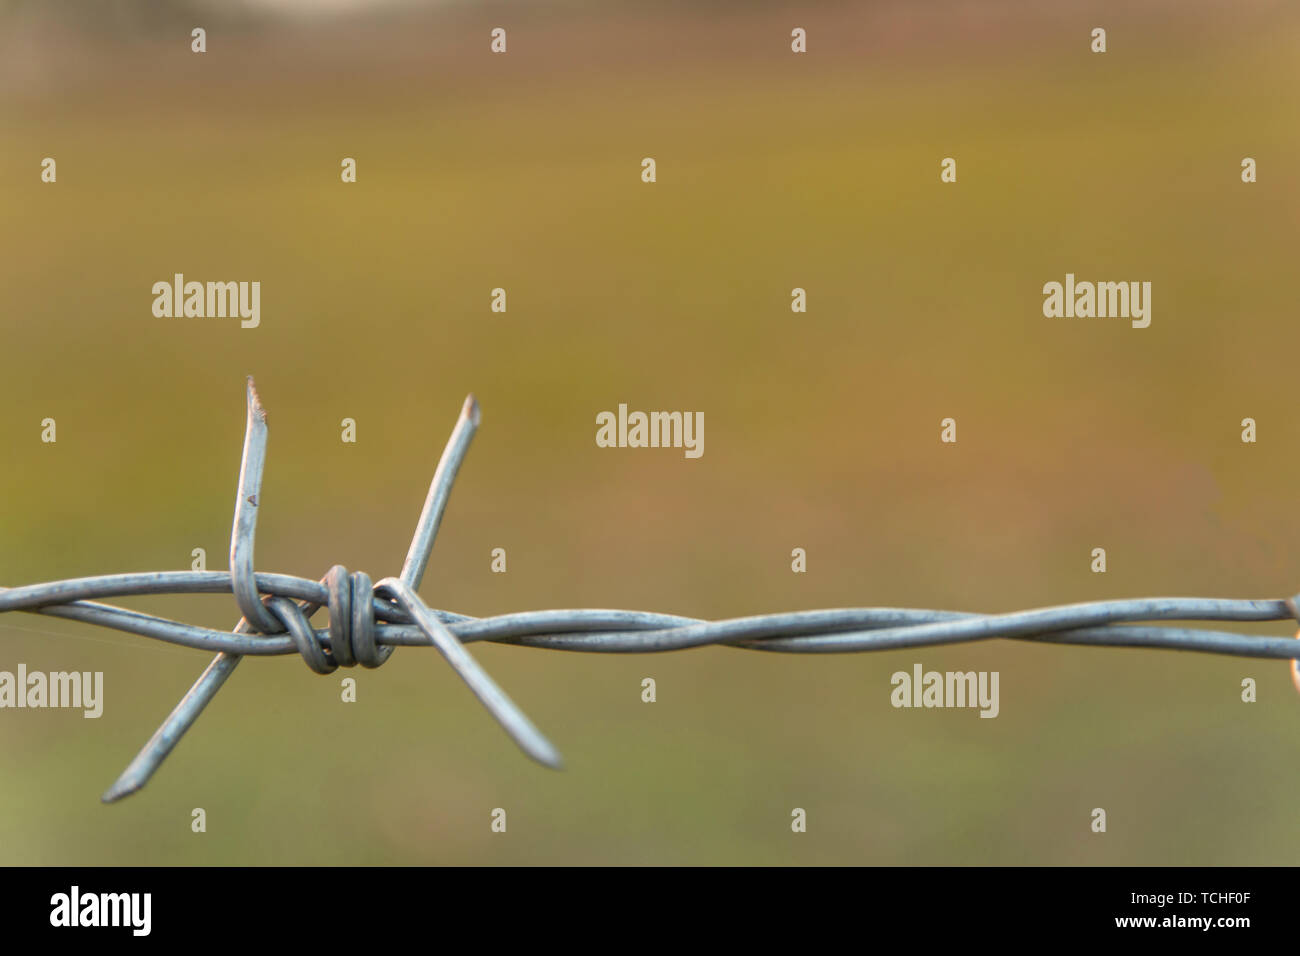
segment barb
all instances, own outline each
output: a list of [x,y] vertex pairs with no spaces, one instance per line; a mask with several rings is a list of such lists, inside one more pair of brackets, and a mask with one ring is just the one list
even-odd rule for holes
[[[1150,623],[1195,621],[1256,622],[1300,619],[1300,595],[1284,599],[1148,598],[1082,603],[996,614],[901,608],[842,608],[772,614],[714,621],[643,611],[608,609],[541,610],[479,618],[430,607],[417,595],[452,487],[481,417],[476,400],[469,396],[439,461],[400,574],[372,583],[370,576],[334,565],[320,581],[254,571],[254,541],[268,433],[265,412],[251,377],[247,383],[247,423],[234,516],[229,571],[160,571],[89,577],[0,589],[0,613],[17,611],[61,617],[218,654],[101,800],[111,803],[143,788],[244,657],[299,654],[313,672],[327,674],[342,666],[381,667],[398,646],[434,646],[524,752],[547,767],[561,768],[561,755],[467,651],[465,644],[483,641],[567,651],[615,653],[663,652],[712,645],[782,653],[844,653],[926,646],[1000,638],[1088,646],[1156,648],[1290,661],[1290,675],[1300,692],[1300,640]],[[242,617],[229,633],[97,602],[102,598],[145,595],[227,593],[234,597]],[[309,617],[327,607],[328,626],[313,629]]]

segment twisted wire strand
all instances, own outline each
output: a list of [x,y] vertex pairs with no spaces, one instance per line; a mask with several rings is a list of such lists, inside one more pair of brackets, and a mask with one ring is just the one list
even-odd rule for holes
[[[440,459],[400,575],[373,582],[368,575],[336,565],[320,580],[254,571],[254,540],[267,438],[266,414],[251,378],[247,382],[247,421],[232,532],[230,570],[138,572],[87,577],[0,589],[0,613],[15,611],[50,615],[135,634],[177,645],[217,652],[216,657],[101,800],[111,803],[143,787],[245,656],[300,655],[312,671],[327,675],[341,666],[381,667],[399,646],[434,646],[525,753],[544,765],[560,768],[561,754],[471,656],[464,645],[481,641],[578,652],[615,653],[664,652],[713,645],[780,653],[848,653],[949,644],[1000,638],[1091,646],[1155,648],[1291,661],[1291,677],[1300,691],[1300,640],[1148,623],[1197,621],[1256,622],[1300,620],[1300,597],[1266,600],[1172,597],[1086,602],[997,614],[886,607],[824,609],[759,615],[713,621],[645,611],[591,608],[526,611],[480,618],[427,606],[417,594],[454,480],[480,420],[478,405],[470,395]],[[96,599],[165,594],[231,594],[242,614],[232,631],[215,630],[103,603]],[[321,608],[329,609],[327,627],[314,628],[308,619]]]
[[[1259,622],[1295,619],[1287,600],[1244,600],[1166,597],[1081,603],[993,615],[967,612],[881,607],[808,610],[711,621],[675,615],[623,609],[559,609],[511,613],[481,618],[438,609],[428,609],[462,643],[481,641],[581,652],[626,653],[664,652],[714,644],[792,653],[845,653],[1002,638],[1101,646],[1154,647],[1248,657],[1300,659],[1300,641],[1196,628],[1121,626],[1140,621],[1205,620]],[[220,631],[86,600],[92,598],[137,595],[233,593],[231,574],[218,571],[171,571],[98,576],[0,590],[0,611],[26,611],[64,617],[150,637],[181,646],[252,656],[278,656],[300,652],[289,634],[262,635]],[[373,642],[381,647],[425,646],[431,641],[401,608],[372,597]],[[285,575],[258,574],[255,579],[261,594],[326,607],[330,590],[321,582]],[[332,654],[337,638],[332,626],[311,631],[320,647]]]

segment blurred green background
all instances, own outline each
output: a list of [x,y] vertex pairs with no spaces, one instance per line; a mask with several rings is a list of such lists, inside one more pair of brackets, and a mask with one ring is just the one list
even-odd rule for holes
[[[476,4],[397,7],[341,2],[336,16],[305,16],[298,5],[9,4],[0,17],[0,582],[12,584],[119,571],[189,567],[193,547],[224,569],[244,421],[243,376],[256,376],[272,427],[257,547],[258,568],[317,578],[336,562],[381,576],[398,572],[435,463],[467,391],[481,400],[484,420],[452,498],[421,594],[433,605],[481,615],[542,607],[632,607],[711,617],[829,606],[897,605],[985,611],[1148,594],[1281,598],[1300,589],[1295,315],[1300,9],[1283,3]],[[74,711],[0,711],[0,864],[524,863],[761,864],[1292,864],[1300,852],[1300,704],[1282,662],[1001,642],[862,655],[785,657],[715,647],[656,656],[583,655],[479,644],[472,651],[566,755],[568,770],[553,774],[524,759],[433,651],[404,649],[384,669],[313,676],[297,657],[245,662],[145,791],[111,808],[96,800],[210,659],[209,655],[31,614],[0,618],[0,668],[104,670],[107,701],[97,722]],[[151,283],[173,275],[262,282],[262,324],[153,318]],[[704,411],[705,455],[596,448],[594,415],[618,406]],[[891,708],[889,674],[913,666],[1001,672],[1001,714]],[[1152,281],[1153,324],[1043,318],[1042,283],[1079,279]],[[239,617],[231,597],[124,600],[131,606],[226,629]],[[359,678],[359,702],[340,703],[341,677]],[[493,26],[508,29],[508,54],[488,53]],[[957,418],[959,443],[939,443],[939,420]],[[1107,28],[1109,53],[1088,52],[1092,27]],[[1259,161],[1259,183],[1240,183],[1241,157]],[[942,157],[958,159],[958,183],[938,182]],[[358,183],[339,183],[342,157],[358,159]],[[808,549],[808,574],[790,573],[791,548]],[[508,574],[489,573],[493,547],[508,549]],[[789,52],[792,27],[808,30],[808,54]],[[1109,573],[1089,572],[1092,548],[1107,548]],[[208,29],[207,54],[189,52],[194,25]],[[1089,832],[1091,808],[1108,810],[1108,833]],[[808,314],[789,311],[793,287],[808,289]],[[1240,702],[1242,678],[1258,679],[1259,703]],[[57,185],[38,180],[44,156],[58,160]],[[58,420],[58,444],[40,443],[42,418]],[[642,157],[658,160],[658,183],[640,182]],[[808,833],[790,832],[791,808],[807,809]],[[1258,420],[1258,444],[1239,441],[1245,416]],[[508,289],[508,313],[488,311],[496,286]],[[508,810],[508,833],[489,832],[494,807]],[[338,440],[343,417],[357,420],[357,444]],[[658,680],[658,703],[640,702],[645,676]],[[193,807],[207,810],[208,833],[190,832]]]

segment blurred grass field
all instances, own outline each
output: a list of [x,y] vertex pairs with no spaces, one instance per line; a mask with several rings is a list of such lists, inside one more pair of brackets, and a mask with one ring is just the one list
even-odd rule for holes
[[[1300,10],[1280,4],[836,6],[452,7],[333,23],[213,24],[204,56],[189,53],[188,24],[82,29],[13,6],[1,18],[0,137],[0,582],[187,566],[195,546],[224,568],[243,427],[243,376],[255,375],[271,424],[257,567],[318,578],[334,562],[381,577],[399,570],[432,470],[466,392],[483,403],[483,424],[454,492],[421,593],[432,605],[480,615],[539,607],[632,607],[711,617],[828,606],[893,605],[989,611],[1149,593],[1274,598],[1300,591],[1294,372]],[[104,670],[106,713],[0,711],[0,864],[357,863],[1295,864],[1300,705],[1281,662],[1003,642],[853,656],[782,656],[713,648],[656,656],[597,656],[475,644],[472,651],[567,756],[561,775],[528,763],[433,652],[405,648],[382,670],[360,672],[356,705],[294,658],[245,662],[144,793],[107,809],[96,800],[204,666],[208,655],[31,615],[0,617],[0,668]],[[1001,671],[1001,715],[892,709],[889,674],[919,661],[928,669]],[[705,456],[596,448],[594,417],[619,405],[704,411]],[[173,275],[262,282],[262,324],[153,318],[149,286]],[[1041,288],[1064,277],[1153,281],[1153,324],[1043,318]],[[125,602],[217,628],[235,624],[235,601],[222,597]],[[489,27],[510,29],[507,56],[487,54]],[[789,54],[791,26],[809,29],[809,55]],[[1091,26],[1108,27],[1110,52],[1088,53]],[[359,183],[339,184],[341,157],[357,157]],[[942,157],[958,158],[958,184],[938,183]],[[1259,183],[1239,182],[1241,157],[1259,160]],[[943,417],[958,419],[958,445],[938,442]],[[491,548],[507,548],[509,573],[489,573]],[[1091,808],[1107,808],[1109,833],[1089,833]],[[58,185],[38,181],[43,156],[58,160]],[[809,313],[789,312],[792,287],[808,289]],[[790,573],[791,548],[808,549],[809,573]],[[1109,572],[1089,573],[1091,548],[1107,548]],[[808,809],[808,833],[790,833],[790,808]],[[493,807],[508,810],[508,834],[488,832]],[[1242,678],[1259,680],[1259,703],[1240,703]],[[509,313],[488,312],[495,286],[508,289]],[[342,417],[358,421],[357,445],[338,441]],[[658,183],[640,183],[641,157],[656,157]],[[1258,445],[1238,440],[1243,417],[1259,422]],[[44,417],[57,418],[58,444],[38,441]],[[191,808],[207,809],[208,833],[190,833]],[[640,703],[644,676],[658,680],[658,703]]]

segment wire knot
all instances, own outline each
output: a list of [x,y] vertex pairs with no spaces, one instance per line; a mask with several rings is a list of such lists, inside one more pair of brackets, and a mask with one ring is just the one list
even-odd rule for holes
[[[248,413],[233,526],[229,574],[196,570],[129,573],[0,589],[0,613],[16,610],[57,616],[118,629],[177,644],[220,652],[102,799],[110,803],[142,788],[243,657],[299,653],[312,671],[327,675],[342,666],[380,667],[395,646],[433,646],[524,752],[547,767],[563,766],[559,753],[469,653],[464,644],[480,640],[569,651],[662,652],[715,644],[766,652],[833,653],[953,644],[999,638],[1072,645],[1170,649],[1287,660],[1300,690],[1300,637],[1271,637],[1166,625],[1171,621],[1300,621],[1300,594],[1284,600],[1234,600],[1214,598],[1146,598],[1082,603],[995,614],[904,608],[836,608],[707,621],[675,615],[610,609],[548,610],[479,618],[431,609],[417,593],[454,479],[479,420],[477,404],[469,397],[440,459],[400,575],[376,581],[335,565],[321,581],[254,571],[254,540],[267,438],[265,413],[250,379],[247,389]],[[230,589],[242,615],[232,632],[215,631],[100,603],[93,599],[119,595],[221,592]],[[328,627],[318,630],[309,625],[310,616],[328,606]]]
[[266,606],[289,633],[298,652],[311,670],[320,674],[330,674],[339,667],[362,666],[375,669],[386,662],[395,648],[376,643],[373,599],[376,594],[371,579],[365,572],[349,573],[345,566],[335,564],[321,582],[327,586],[329,623],[329,649],[325,648],[308,619],[320,605],[303,605],[282,596],[274,596],[266,599]]

